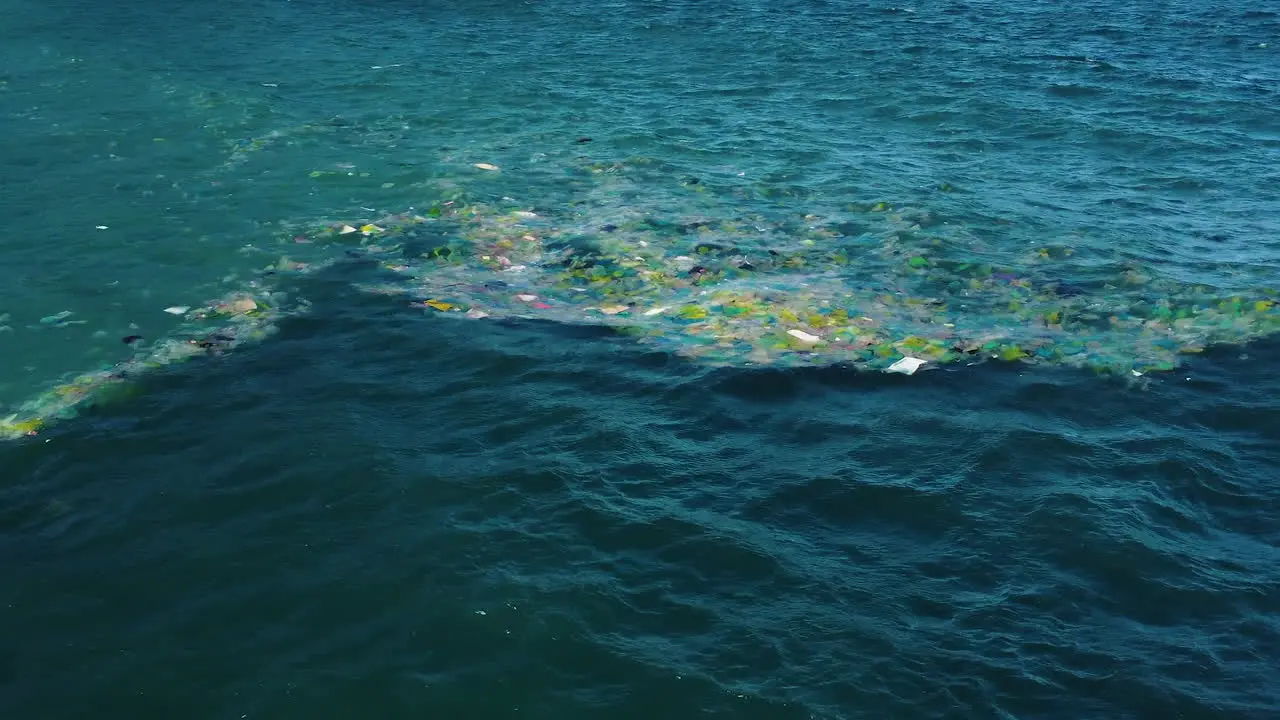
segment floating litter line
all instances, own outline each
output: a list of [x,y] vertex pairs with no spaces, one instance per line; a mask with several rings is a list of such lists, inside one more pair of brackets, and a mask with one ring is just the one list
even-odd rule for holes
[[[508,198],[491,204],[473,201],[451,180],[444,198],[424,210],[363,221],[329,222],[289,229],[295,243],[330,243],[344,252],[313,266],[284,268],[197,308],[167,308],[186,322],[171,335],[111,368],[76,376],[0,417],[0,438],[23,437],[123,393],[142,374],[211,354],[233,352],[271,337],[282,319],[308,311],[310,305],[279,290],[281,278],[312,273],[349,255],[377,259],[386,277],[354,285],[363,292],[400,297],[426,313],[469,323],[513,317],[605,326],[638,343],[707,365],[791,367],[829,365],[912,376],[945,365],[995,362],[1064,366],[1129,377],[1170,371],[1213,344],[1239,345],[1280,331],[1280,298],[1274,289],[1256,288],[1230,292],[1168,279],[1132,261],[1096,257],[1096,251],[1049,243],[1013,259],[983,256],[981,242],[919,210],[879,204],[847,207],[821,215],[796,213],[785,208],[733,217],[734,205],[700,199],[698,207],[712,212],[694,216],[636,202],[637,187],[607,172],[585,201],[557,210],[522,207]],[[472,163],[496,179],[490,163]]]
[[[102,369],[78,374],[23,403],[7,415],[0,413],[0,440],[35,435],[55,422],[76,417],[86,409],[129,396],[136,387],[136,381],[150,373],[201,358],[228,354],[259,343],[275,334],[282,319],[307,313],[311,305],[303,298],[293,298],[280,287],[285,279],[310,275],[351,257],[377,257],[399,249],[370,244],[346,248],[343,256],[312,264],[284,263],[272,266],[269,273],[198,307],[176,306],[165,308],[164,312],[182,317],[183,321],[175,330],[153,344],[142,348],[131,358]],[[317,236],[336,235],[339,230],[327,227],[316,232]],[[132,334],[122,340],[132,346],[143,338]]]

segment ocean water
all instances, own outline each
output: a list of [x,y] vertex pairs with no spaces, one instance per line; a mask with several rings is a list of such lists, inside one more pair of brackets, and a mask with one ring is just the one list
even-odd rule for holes
[[[1271,312],[1280,276],[1280,9],[1263,4],[978,2],[413,2],[236,0],[207,4],[0,1],[0,417],[18,430],[0,441],[0,716],[18,718],[676,717],[786,718],[1268,718],[1280,715],[1280,344]],[[671,278],[629,310],[586,310],[539,283],[556,241],[703,261],[696,243],[731,244],[752,262],[753,291],[782,328],[785,297],[854,297],[881,328],[866,364],[828,361],[836,348],[753,348],[741,337],[704,344],[695,324],[674,331],[638,309],[669,290],[683,303],[724,286]],[[965,343],[1023,321],[1022,305],[1053,301],[1034,333],[1073,335],[1091,321],[1107,326],[1064,355],[1021,334],[984,363],[976,346],[910,375],[875,371],[917,346],[893,324],[935,305],[899,300],[948,272],[937,290]],[[248,293],[258,305],[205,338],[191,362],[164,364],[204,306]],[[432,250],[502,238],[524,273],[444,263]],[[77,377],[115,372],[132,358],[127,392],[75,406]],[[1177,363],[1129,363],[1176,335]],[[509,311],[514,291],[537,294],[544,313]],[[833,266],[824,241],[865,251]],[[797,318],[810,332],[834,338],[833,321]],[[970,287],[969,263],[998,268]],[[1049,312],[1097,314],[1073,326]],[[773,274],[755,257],[787,257]]]

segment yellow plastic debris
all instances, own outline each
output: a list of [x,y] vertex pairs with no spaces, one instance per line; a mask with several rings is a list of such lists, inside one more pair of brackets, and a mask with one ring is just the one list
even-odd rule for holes
[[32,418],[24,420],[17,420],[17,416],[15,415],[0,420],[0,434],[21,435],[28,435],[36,432],[44,425],[44,421],[39,418]]

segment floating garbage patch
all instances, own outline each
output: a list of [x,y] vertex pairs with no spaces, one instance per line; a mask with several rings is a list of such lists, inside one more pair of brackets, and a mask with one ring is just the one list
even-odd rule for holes
[[973,260],[973,251],[923,231],[916,218],[881,205],[866,212],[883,215],[876,232],[851,232],[848,217],[824,219],[812,215],[781,223],[758,217],[742,219],[641,217],[629,221],[572,227],[528,209],[491,213],[468,207],[448,242],[386,268],[399,277],[366,291],[408,295],[424,310],[460,319],[527,318],[606,325],[643,343],[705,364],[777,366],[832,365],[909,374],[930,366],[988,361],[1065,365],[1128,375],[1173,370],[1186,357],[1212,344],[1244,342],[1280,330],[1275,290],[1224,296],[1212,288],[1169,281],[1128,263],[1099,266],[1084,274],[1071,266],[1074,248],[1054,246],[1035,247],[1015,266]]
[[[288,229],[296,241],[332,245],[333,263],[352,254],[377,260],[385,272],[380,280],[357,284],[360,291],[397,298],[442,320],[475,323],[517,318],[605,326],[638,343],[705,365],[790,367],[828,365],[908,375],[947,365],[993,362],[1064,366],[1132,377],[1172,370],[1213,344],[1241,344],[1280,331],[1280,296],[1271,288],[1220,288],[1182,282],[1097,246],[1037,245],[1016,256],[922,210],[877,203],[807,213],[795,210],[796,201],[755,202],[755,213],[687,181],[672,183],[693,198],[685,204],[643,201],[644,184],[602,178],[595,185],[575,182],[581,197],[564,207],[538,207],[445,183],[440,200],[425,208],[365,221],[325,222]],[[29,435],[94,403],[120,396],[140,374],[212,354],[232,352],[271,336],[281,319],[309,310],[306,300],[280,291],[282,278],[316,272],[325,262],[301,268],[284,268],[197,308],[171,308],[185,319],[178,331],[119,365],[74,377],[0,418],[0,438]],[[472,163],[482,176],[501,177],[496,164]],[[616,164],[587,167],[586,176],[618,171]]]

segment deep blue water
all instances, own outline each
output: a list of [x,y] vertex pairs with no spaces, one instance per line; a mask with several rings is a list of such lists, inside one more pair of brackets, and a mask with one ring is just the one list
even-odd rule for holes
[[539,321],[457,322],[364,290],[380,270],[325,243],[294,244],[294,227],[423,209],[458,189],[495,206],[507,197],[566,227],[596,228],[634,218],[837,217],[848,205],[910,207],[974,256],[1009,262],[1044,244],[1076,248],[1080,276],[1137,266],[1156,288],[1200,283],[1231,293],[1280,288],[1280,8],[1264,4],[976,2],[419,2],[232,0],[215,4],[0,2],[0,416],[65,378],[127,358],[123,336],[163,337],[180,322],[163,308],[199,304],[250,282],[279,257],[331,265],[288,283],[312,304],[260,344],[147,374],[127,400],[92,409],[0,446],[0,716],[18,718],[516,718],[1270,718],[1280,716],[1280,340],[1211,347],[1172,372],[1130,383],[1068,367],[954,364],[909,376],[827,368],[710,367],[590,326]]

